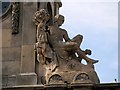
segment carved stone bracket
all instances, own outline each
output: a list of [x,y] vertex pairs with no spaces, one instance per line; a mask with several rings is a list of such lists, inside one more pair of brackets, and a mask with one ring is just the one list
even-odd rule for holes
[[20,3],[18,2],[13,2],[12,7],[12,34],[18,34],[19,32],[19,21],[20,7]]

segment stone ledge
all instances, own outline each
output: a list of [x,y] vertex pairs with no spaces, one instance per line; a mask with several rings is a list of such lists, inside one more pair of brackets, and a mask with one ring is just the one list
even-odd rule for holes
[[62,90],[68,90],[66,89],[73,90],[82,90],[84,87],[84,90],[107,90],[105,89],[110,90],[120,90],[120,83],[106,83],[102,84],[73,84],[75,85],[71,84],[62,84],[56,85],[58,84],[54,85],[56,84],[52,85],[25,85],[15,86],[2,88],[2,90],[59,90],[57,89]]
[[20,85],[33,85],[33,86],[37,84],[37,75],[34,73],[22,73],[18,75],[17,78],[17,83],[18,87]]

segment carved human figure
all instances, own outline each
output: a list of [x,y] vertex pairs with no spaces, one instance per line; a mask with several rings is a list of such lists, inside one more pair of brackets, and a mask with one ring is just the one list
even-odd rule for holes
[[36,12],[33,18],[34,23],[37,25],[37,32],[36,39],[37,37],[37,42],[35,46],[36,46],[37,56],[37,58],[38,62],[42,62],[40,63],[45,64],[46,63],[46,59],[49,58],[51,58],[52,54],[51,56],[51,52],[49,52],[50,50],[48,49],[50,49],[48,45],[48,41],[47,37],[48,39],[46,29],[46,23],[49,19],[49,15],[47,13],[44,9],[40,9],[40,10]]
[[[49,37],[49,41],[54,50],[59,56],[60,57],[65,59],[67,55],[67,58],[69,54],[65,51],[72,51],[70,52],[74,51],[74,53],[76,52],[80,58],[84,59],[89,65],[89,63],[93,64],[98,62],[98,60],[94,60],[87,57],[85,53],[82,51],[80,47],[83,37],[82,35],[78,35],[72,39],[69,38],[66,30],[65,30],[61,28],[58,28],[63,24],[64,20],[64,16],[60,15],[56,15],[55,18],[55,24],[51,26],[49,26],[49,29],[48,29],[50,33]],[[66,42],[63,42],[63,38],[65,41]]]
[[[37,54],[37,58],[38,64],[36,64],[36,72],[38,76],[38,83],[41,84],[39,83],[45,84],[45,80],[46,82],[49,78],[48,76],[58,72],[62,70],[63,69],[67,70],[71,68],[68,67],[69,62],[70,64],[72,59],[73,64],[75,64],[79,61],[76,62],[76,60],[79,60],[80,63],[78,64],[78,68],[80,64],[82,59],[87,60],[85,61],[89,64],[93,64],[99,61],[95,60],[94,60],[86,56],[87,54],[90,55],[91,55],[91,50],[84,50],[86,51],[81,50],[80,46],[82,42],[83,38],[83,36],[79,34],[72,39],[70,39],[67,33],[67,31],[59,27],[63,24],[64,20],[64,16],[60,15],[56,15],[55,17],[55,21],[53,25],[49,26],[46,25],[48,25],[47,23],[49,19],[49,15],[46,11],[45,9],[40,9],[40,10],[36,12],[33,18],[33,20],[37,27],[36,40],[37,41],[35,45],[35,49]],[[77,53],[78,55],[78,57],[74,54]],[[76,70],[76,69],[77,68],[73,69]]]
[[35,49],[37,54],[37,58],[38,64],[36,64],[36,71],[38,75],[38,83],[41,83],[45,81],[46,80],[43,80],[44,77],[47,72],[52,72],[57,68],[58,64],[56,57],[56,53],[54,52],[53,51],[51,47],[50,46],[48,38],[49,33],[47,29],[47,22],[49,19],[49,15],[46,11],[45,9],[40,9],[40,10],[36,12],[33,18],[33,22],[36,24],[37,28],[36,39],[37,41],[35,45]]
[[45,65],[52,60],[52,55],[53,57],[52,53],[53,55],[51,48],[49,47],[48,40],[48,34],[47,36],[48,32],[46,31],[47,29],[45,28],[47,28],[46,24],[49,19],[49,15],[46,11],[45,9],[41,9],[35,13],[33,17],[33,21],[37,27],[36,40],[35,49],[37,56],[36,68],[36,72],[38,76],[38,83],[41,84],[41,83],[44,84],[45,82],[45,77],[46,69],[47,67]]

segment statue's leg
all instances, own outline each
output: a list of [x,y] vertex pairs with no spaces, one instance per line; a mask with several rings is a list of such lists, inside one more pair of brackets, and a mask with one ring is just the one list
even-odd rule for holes
[[76,51],[79,57],[87,61],[87,63],[92,63],[93,64],[98,62],[98,60],[94,60],[87,57],[85,53],[80,49],[80,46],[82,42],[83,38],[83,36],[79,34],[80,35],[75,36],[72,40],[72,41],[77,43],[77,47],[76,45],[77,49]]
[[71,41],[72,41],[77,43],[77,47],[80,47],[81,44],[83,39],[83,36],[79,34],[80,35],[75,36]]
[[98,62],[98,60],[91,59],[86,56],[86,53],[85,55],[79,47],[77,50],[77,53],[79,56],[80,57],[87,61],[87,63],[92,63],[93,64]]

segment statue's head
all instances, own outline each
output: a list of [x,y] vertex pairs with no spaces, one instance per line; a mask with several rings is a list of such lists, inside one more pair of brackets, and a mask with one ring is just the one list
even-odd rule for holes
[[61,26],[64,22],[64,16],[62,15],[57,14],[55,17],[55,23],[59,26]]
[[37,26],[41,21],[43,22],[47,22],[49,19],[49,15],[45,9],[41,9],[35,13],[33,17],[33,20]]

